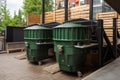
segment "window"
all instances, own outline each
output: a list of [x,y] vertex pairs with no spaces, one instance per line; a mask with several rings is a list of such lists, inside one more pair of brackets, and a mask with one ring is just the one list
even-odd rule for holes
[[93,5],[98,5],[102,4],[101,1],[102,0],[93,0]]
[[58,9],[60,9],[64,8],[64,0],[60,0],[58,5]]
[[75,7],[75,2],[71,2],[69,5],[71,6],[69,7]]
[[85,5],[85,0],[80,0],[80,5]]
[[80,5],[82,5],[89,4],[90,0],[80,0]]

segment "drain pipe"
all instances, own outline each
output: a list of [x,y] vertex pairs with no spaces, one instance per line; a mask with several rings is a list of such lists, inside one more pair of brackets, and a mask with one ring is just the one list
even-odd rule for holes
[[65,17],[64,21],[68,21],[68,0],[64,0],[65,2],[64,1],[65,11]]
[[44,22],[45,14],[44,16],[45,12],[45,7],[44,3],[45,5],[45,0],[42,0],[42,24],[44,24],[45,20]]

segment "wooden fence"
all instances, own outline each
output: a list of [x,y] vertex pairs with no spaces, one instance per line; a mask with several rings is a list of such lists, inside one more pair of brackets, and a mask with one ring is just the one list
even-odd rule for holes
[[104,26],[105,28],[109,28],[113,26],[113,20],[112,22],[113,18],[117,18],[118,16],[117,12],[105,12],[103,13],[98,13],[96,17],[96,19],[103,19],[104,21]]
[[48,23],[53,21],[53,12],[45,12],[45,23]]
[[59,9],[61,10],[57,10],[53,12],[54,14],[54,20],[57,22],[63,22],[64,20],[64,15],[65,13],[64,9]]
[[27,25],[35,24],[39,23],[37,24],[41,23],[41,19],[40,15],[36,14],[28,14],[27,17]]
[[89,7],[90,9],[89,5],[84,5],[82,6],[74,7],[70,9],[70,19],[76,19],[80,18],[89,19]]
[[[111,42],[112,42],[113,38],[113,29],[105,29],[108,28],[112,28],[113,26],[113,18],[118,18],[117,25],[119,29],[120,27],[120,15],[116,12],[105,12],[103,13],[99,13],[96,15],[96,19],[103,19],[104,23],[104,25],[105,31]],[[120,30],[119,31],[120,33]]]
[[[80,6],[71,8],[69,8],[68,14],[68,18],[69,20],[74,19],[82,18],[85,19],[89,19],[89,9],[90,9],[89,5],[84,5]],[[101,13],[97,13],[96,15],[96,19],[103,19],[104,21],[104,28],[112,28],[113,26],[113,18],[118,18],[118,22],[117,24],[120,29],[120,15],[116,12],[103,12]],[[64,16],[65,18],[64,13],[65,13],[64,9],[61,9],[57,10],[49,12],[45,12],[45,23],[56,22],[64,22]],[[30,14],[29,14],[27,18],[27,23],[28,25],[32,24],[39,23],[41,22],[41,18],[40,18],[41,16],[40,15]],[[110,39],[111,42],[112,40],[113,36],[112,38],[113,30],[111,29],[105,29],[106,32]],[[119,31],[120,33],[120,30]]]
[[[69,9],[68,14],[68,18],[69,20],[74,19],[80,18],[89,19],[89,5],[81,5],[83,6],[74,7]],[[60,9],[58,10],[47,12],[45,12],[45,23],[56,22],[64,22],[64,16],[65,18],[64,13],[65,13],[64,9]],[[40,19],[41,16],[40,15],[32,14],[28,14],[27,19],[27,25],[38,23],[42,22],[41,21],[41,17]]]

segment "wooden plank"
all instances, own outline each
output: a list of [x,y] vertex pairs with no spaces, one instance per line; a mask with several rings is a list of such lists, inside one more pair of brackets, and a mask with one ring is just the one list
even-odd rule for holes
[[78,15],[82,15],[80,16],[84,15],[82,16],[86,15],[89,15],[89,13],[83,12],[82,13],[80,12],[76,13],[71,13],[71,16]]
[[87,5],[84,6],[74,7],[70,9],[71,13],[70,11],[71,15],[70,13],[70,19],[75,19],[80,18],[89,19],[89,6]]
[[45,20],[45,22],[53,22],[53,20]]
[[49,19],[53,19],[53,16],[49,17],[45,17],[45,20]]
[[104,22],[104,26],[105,25],[109,24],[107,25],[113,25],[113,22]]
[[72,17],[69,19],[77,19],[81,18],[89,20],[89,18],[87,17]]
[[48,11],[50,12],[45,12],[45,14],[48,14],[54,12],[52,11]]
[[74,7],[69,10],[76,11],[80,11],[89,10],[89,5],[84,5],[82,6]]
[[111,25],[104,25],[105,28],[111,28],[113,26]]
[[27,15],[27,25],[35,24],[39,23],[37,24],[41,23],[41,22],[40,18],[41,20],[40,15],[36,14],[31,14],[31,13]]
[[20,54],[14,57],[17,58],[15,59],[22,60],[27,58],[27,57],[26,53],[21,53],[23,54]]
[[117,18],[114,16],[104,16],[106,15],[102,16],[102,15],[97,18],[99,19],[108,19],[108,20],[113,18]]
[[107,17],[105,16],[112,17],[116,17],[117,14],[109,14],[109,13],[105,15],[103,14],[99,14],[98,12],[99,17]]
[[117,14],[117,12],[103,12],[105,13],[101,12],[103,13],[97,13],[100,15],[108,15],[109,13],[109,15],[113,14]]
[[64,20],[56,20],[56,22],[64,22]]
[[8,55],[11,51],[18,51],[18,49],[21,53],[22,52],[26,49],[24,48],[15,48],[13,49],[8,49],[6,50],[7,52]]
[[115,12],[106,12],[102,13],[97,13],[97,18],[95,19],[100,19],[107,20],[111,19],[112,21],[112,18],[117,18],[117,13]]
[[11,50],[12,51],[21,50],[22,52],[25,48],[25,46],[24,42],[10,42],[6,44],[6,50],[8,54]]
[[56,20],[64,20],[64,18],[56,18]]
[[120,14],[118,14],[118,18],[120,18]]
[[49,11],[51,12],[45,12],[45,23],[55,22],[53,20],[53,12]]
[[66,13],[62,12],[58,12],[60,13],[55,13],[55,16],[64,15]]
[[52,74],[54,74],[60,71],[59,65],[60,64],[56,63],[55,64],[45,67],[42,69]]
[[63,13],[64,9],[58,9],[60,10],[55,10],[55,12],[61,12],[62,11]]
[[48,14],[50,15],[45,15],[45,17],[53,17],[53,14]]
[[89,11],[87,10],[90,10],[85,8],[84,10],[84,7],[81,11],[81,9],[72,9],[69,11],[76,12]]

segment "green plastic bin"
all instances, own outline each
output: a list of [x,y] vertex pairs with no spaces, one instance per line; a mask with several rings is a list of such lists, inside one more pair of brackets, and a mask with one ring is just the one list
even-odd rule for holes
[[31,25],[28,27],[24,29],[24,38],[26,46],[27,52],[27,57],[30,62],[38,62],[42,61],[42,60],[47,58],[51,56],[50,54],[49,56],[49,51],[52,47],[53,49],[53,43],[51,43],[52,41],[52,29],[41,26],[37,24],[33,25]]
[[68,23],[65,23],[54,28],[53,31],[53,37],[54,43],[55,47],[54,45],[54,50],[56,54],[56,57],[58,64],[59,62],[60,70],[70,72],[74,72],[79,71],[80,67],[84,65],[86,58],[87,52],[88,54],[90,50],[88,49],[90,48],[86,48],[80,49],[75,47],[75,45],[86,45],[90,44],[91,38],[91,28],[87,26],[79,25],[81,24],[75,24],[70,22],[66,22]]

